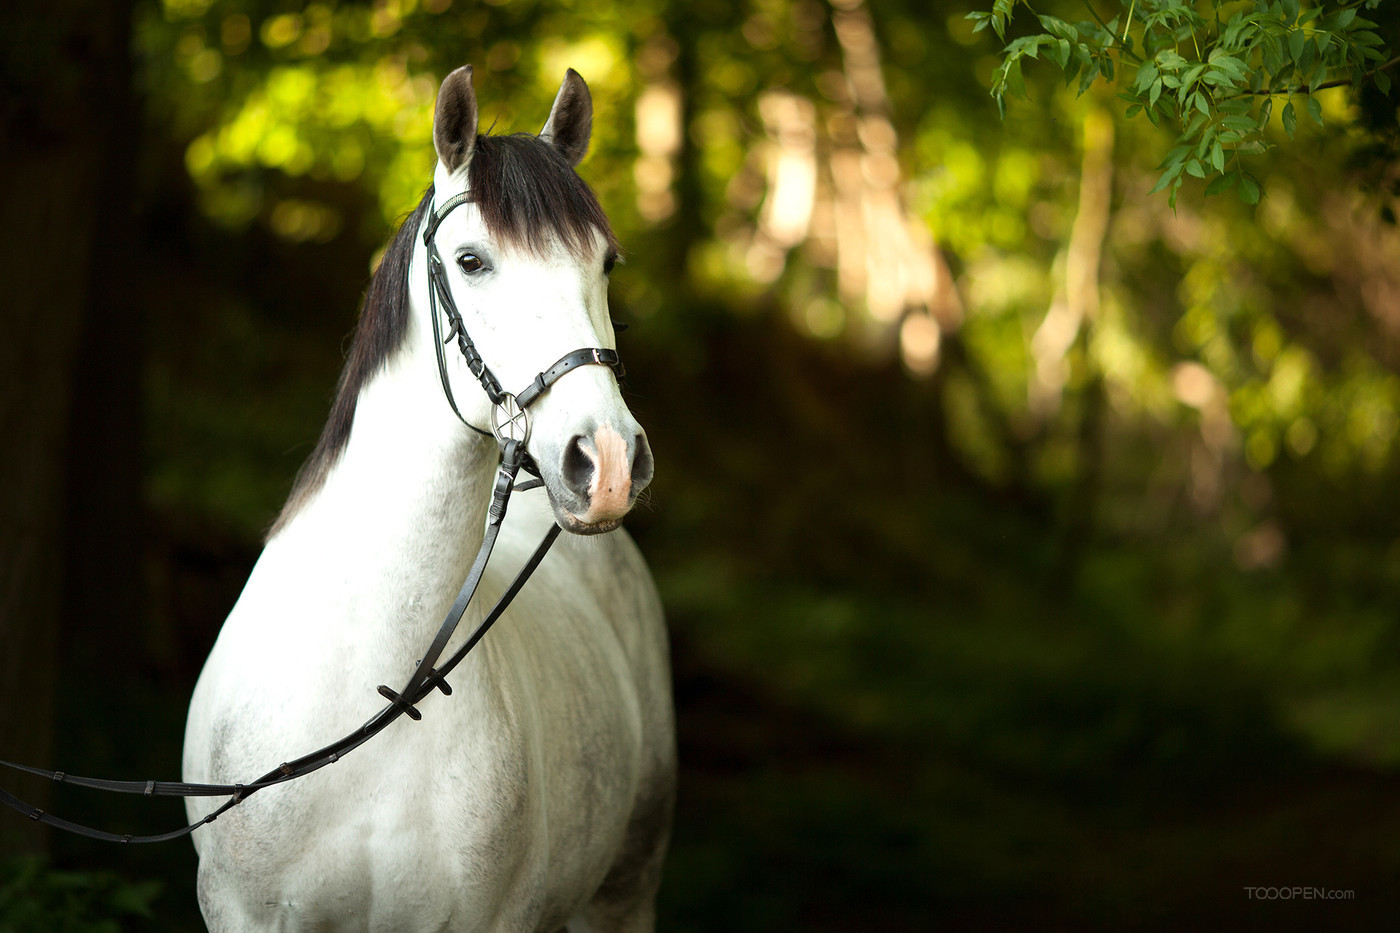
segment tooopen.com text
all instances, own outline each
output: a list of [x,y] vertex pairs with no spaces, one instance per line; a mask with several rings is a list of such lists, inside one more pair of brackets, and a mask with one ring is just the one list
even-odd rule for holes
[[1356,896],[1353,889],[1331,889],[1312,886],[1244,886],[1244,890],[1250,900],[1352,900]]

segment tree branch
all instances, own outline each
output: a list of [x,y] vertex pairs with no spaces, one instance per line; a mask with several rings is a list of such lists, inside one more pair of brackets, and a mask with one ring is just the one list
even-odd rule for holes
[[[1234,97],[1289,95],[1300,93],[1312,94],[1322,90],[1344,86],[1355,85],[1355,79],[1348,77],[1330,80],[1321,84],[1314,88],[1305,90],[1301,84],[1295,91],[1279,90],[1242,90]],[[1372,77],[1378,73],[1389,69],[1400,63],[1400,55],[1365,73],[1362,77]]]
[[[1125,46],[1126,45],[1119,41],[1115,33],[1101,17],[1088,0],[1080,0],[1095,20],[1113,40],[1113,47],[1117,48],[1121,53],[1130,58],[1135,62],[1141,64],[1144,60]],[[1128,31],[1125,27],[1125,36]]]

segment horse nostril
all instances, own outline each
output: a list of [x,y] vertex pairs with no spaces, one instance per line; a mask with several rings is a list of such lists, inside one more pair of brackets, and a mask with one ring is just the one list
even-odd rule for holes
[[635,453],[631,467],[632,492],[634,496],[650,483],[654,472],[654,461],[645,433],[637,433],[635,440]]
[[583,446],[583,435],[575,435],[566,446],[562,463],[562,475],[565,485],[573,492],[582,497],[587,497],[591,485],[594,471],[593,460]]

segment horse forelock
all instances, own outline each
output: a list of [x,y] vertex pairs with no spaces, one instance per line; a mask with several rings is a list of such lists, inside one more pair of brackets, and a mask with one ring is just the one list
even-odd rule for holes
[[539,257],[546,255],[557,240],[578,260],[589,260],[595,247],[595,232],[603,237],[605,250],[617,250],[617,243],[607,217],[592,190],[573,169],[566,157],[549,143],[530,133],[497,136],[478,135],[469,166],[467,183],[491,239]]

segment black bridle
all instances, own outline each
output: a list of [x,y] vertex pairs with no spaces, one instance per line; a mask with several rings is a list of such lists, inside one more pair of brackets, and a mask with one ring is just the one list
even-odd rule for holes
[[[416,706],[435,689],[449,696],[452,690],[446,678],[501,616],[542,561],[562,529],[554,523],[498,601],[459,648],[439,667],[435,667],[475,594],[497,540],[512,490],[542,485],[538,479],[516,485],[516,476],[522,468],[537,474],[525,449],[530,430],[527,409],[566,373],[585,364],[605,365],[621,378],[622,368],[615,349],[587,348],[571,351],[538,375],[521,393],[506,393],[472,342],[451,294],[449,280],[434,238],[438,228],[451,211],[472,198],[465,192],[452,197],[430,215],[422,238],[428,254],[429,299],[438,369],[447,401],[458,418],[473,431],[496,438],[501,450],[483,542],[461,588],[426,652],[400,691],[381,684],[376,691],[390,703],[353,732],[328,745],[280,765],[248,784],[210,784],[152,781],[117,781],[75,776],[0,760],[0,765],[63,783],[106,791],[154,796],[193,797],[229,796],[228,800],[201,820],[170,832],[153,835],[116,834],[59,818],[0,789],[0,802],[45,825],[95,839],[123,843],[155,843],[182,837],[211,822],[258,790],[292,781],[334,763],[405,715],[416,721],[422,718]],[[454,338],[467,365],[493,405],[491,433],[470,423],[461,415],[451,389],[443,347]],[[448,336],[442,337],[439,306],[449,322]]]
[[[495,437],[504,444],[503,428],[510,426],[509,436],[521,435],[522,444],[528,439],[529,423],[525,410],[567,372],[584,365],[595,364],[610,367],[621,380],[624,372],[616,351],[604,348],[583,348],[566,353],[548,369],[539,373],[523,391],[513,394],[506,392],[489,368],[467,333],[460,314],[451,295],[446,269],[436,245],[435,236],[438,227],[453,209],[471,200],[471,195],[465,191],[449,199],[430,216],[423,235],[423,241],[428,253],[430,315],[433,323],[437,363],[444,392],[453,411],[462,422],[478,433]],[[468,422],[458,408],[450,384],[443,347],[454,338],[470,372],[478,381],[493,406],[493,432],[488,432]],[[440,304],[450,327],[446,338],[442,336],[438,310]]]

